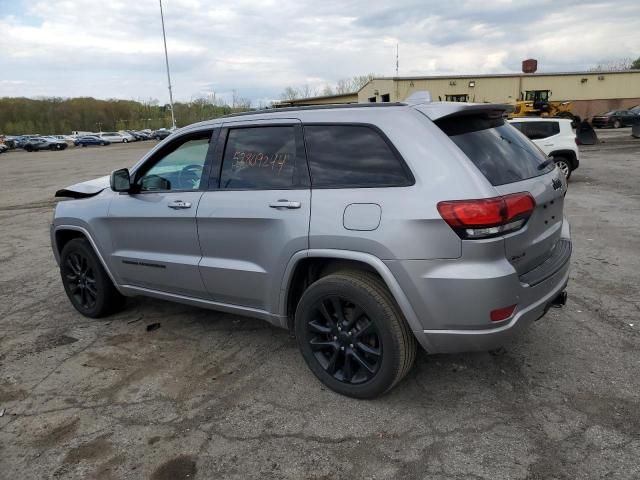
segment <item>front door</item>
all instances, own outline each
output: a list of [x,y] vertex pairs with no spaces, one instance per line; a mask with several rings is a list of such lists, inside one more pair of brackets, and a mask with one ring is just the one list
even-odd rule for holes
[[198,269],[201,253],[197,235],[196,214],[199,203],[208,182],[208,158],[213,154],[212,129],[178,136],[132,173],[134,188],[133,193],[116,195],[111,204],[108,217],[112,243],[112,263],[123,284],[171,293],[197,297],[207,297]]
[[204,193],[197,213],[199,236],[203,257],[200,264],[203,281],[212,299],[217,302],[253,308],[273,313],[277,312],[281,283],[288,261],[297,252],[308,248],[308,237],[311,197],[300,123],[296,120],[283,119],[276,121],[267,121],[248,123],[236,122],[223,125],[209,190]]

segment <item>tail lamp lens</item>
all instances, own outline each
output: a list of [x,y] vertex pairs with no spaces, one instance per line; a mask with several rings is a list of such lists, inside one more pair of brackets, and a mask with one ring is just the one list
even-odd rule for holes
[[523,192],[503,196],[485,199],[445,201],[437,203],[437,209],[442,217],[462,239],[476,239],[497,236],[522,228],[532,213],[535,207],[535,201],[529,192]]

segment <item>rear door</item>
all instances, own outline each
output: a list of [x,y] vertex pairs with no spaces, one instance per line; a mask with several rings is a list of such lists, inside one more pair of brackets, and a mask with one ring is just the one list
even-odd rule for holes
[[[564,196],[566,192],[566,180],[560,170],[524,135],[500,118],[491,118],[481,115],[453,116],[440,119],[435,122],[467,156],[491,183],[500,195],[523,192],[529,192],[535,200],[536,206],[526,225],[519,230],[504,236],[504,241],[506,257],[520,274],[527,272],[547,259],[551,254],[561,236],[563,217]],[[529,122],[530,126],[540,122]]]
[[295,253],[308,248],[308,241],[311,195],[300,122],[295,119],[224,123],[208,190],[203,196],[197,214],[199,238],[203,256],[200,265],[201,275],[210,297],[217,302],[252,308],[275,313],[278,306],[281,282],[288,262]]

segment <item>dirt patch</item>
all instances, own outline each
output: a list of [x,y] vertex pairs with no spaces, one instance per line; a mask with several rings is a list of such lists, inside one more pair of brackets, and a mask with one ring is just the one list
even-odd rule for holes
[[80,421],[78,417],[75,417],[70,419],[66,419],[60,424],[54,427],[46,424],[42,427],[45,432],[39,435],[34,442],[34,446],[41,447],[53,446],[66,440],[72,436],[78,429]]
[[72,464],[79,463],[84,460],[92,460],[108,456],[112,451],[112,446],[108,441],[103,438],[98,438],[69,450],[64,458],[63,462],[67,464]]
[[196,463],[193,457],[187,455],[183,455],[174,458],[161,465],[155,470],[151,476],[151,480],[172,480],[193,479],[197,471]]

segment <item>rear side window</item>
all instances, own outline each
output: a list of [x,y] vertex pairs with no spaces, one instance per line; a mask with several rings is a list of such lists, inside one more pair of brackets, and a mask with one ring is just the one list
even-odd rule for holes
[[486,115],[448,116],[435,122],[467,156],[494,186],[521,181],[547,173],[555,168],[554,162],[545,163],[548,159],[534,144],[516,129],[509,125],[501,118],[492,118]]
[[399,156],[378,131],[368,126],[356,125],[306,125],[304,129],[305,143],[313,187],[328,188],[406,186],[413,183]]
[[275,126],[267,127],[236,128],[229,130],[223,160],[220,187],[228,189],[286,189],[294,186],[295,165],[297,154],[295,131],[294,126]]
[[531,140],[542,139],[550,137],[559,134],[560,130],[559,123],[554,121],[536,121],[534,122],[513,122],[512,125],[517,128]]

